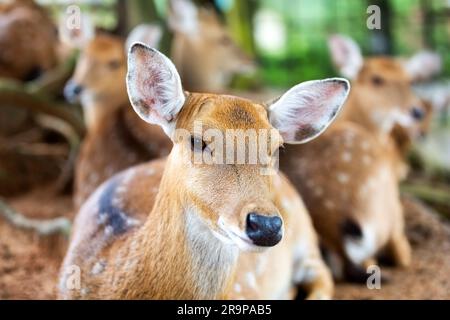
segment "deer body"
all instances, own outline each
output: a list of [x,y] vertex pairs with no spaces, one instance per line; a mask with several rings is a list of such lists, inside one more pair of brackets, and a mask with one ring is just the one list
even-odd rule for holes
[[[385,149],[364,128],[349,122],[342,122],[331,128],[321,137],[307,145],[299,146],[287,146],[285,152],[280,161],[282,170],[286,173],[302,195],[311,217],[325,247],[343,259],[334,266],[336,276],[341,276],[348,271],[349,264],[366,267],[381,250],[386,249],[396,264],[403,266],[409,265],[410,255],[409,244],[403,232],[404,225],[402,208],[400,203],[397,179],[393,173],[393,162],[386,156]],[[357,275],[345,274],[350,277]]]
[[[329,271],[322,262],[313,229],[300,198],[288,181],[276,173],[261,174],[274,166],[274,157],[281,143],[310,140],[325,130],[344,101],[348,91],[348,83],[340,79],[307,82],[293,87],[276,102],[266,107],[237,97],[183,92],[180,78],[173,64],[162,53],[138,43],[132,46],[129,56],[127,87],[132,106],[139,116],[147,122],[160,125],[175,144],[168,158],[133,167],[105,182],[82,207],[76,221],[71,243],[62,269],[60,285],[62,298],[171,298],[182,299],[270,297],[289,298],[295,284],[306,284],[310,298],[331,298],[333,286]],[[223,163],[219,155],[236,151],[235,143],[225,144],[225,149],[216,148],[206,133],[196,129],[199,122],[217,134],[227,133],[231,130],[270,130],[270,135],[262,135],[258,141],[243,141],[248,157],[253,147],[264,148],[268,153],[264,158],[269,162],[243,163]],[[65,272],[72,264],[81,268],[82,288],[73,291],[67,284],[71,277]],[[197,156],[208,157],[213,162],[195,162]],[[259,254],[250,252],[266,254],[266,265],[259,260]],[[308,104],[303,104],[305,95],[314,97]],[[245,282],[239,275],[245,274]],[[311,115],[310,108],[317,111]]]
[[410,263],[411,249],[404,233],[404,221],[398,186],[399,180],[406,175],[407,167],[403,160],[405,148],[423,130],[428,112],[410,88],[410,76],[405,68],[396,60],[385,57],[376,57],[363,60],[356,43],[344,37],[336,36],[329,41],[334,62],[343,74],[353,79],[353,86],[342,112],[329,130],[315,141],[303,146],[288,146],[280,161],[282,170],[287,174],[302,195],[323,243],[334,254],[338,254],[339,263],[335,265],[336,275],[346,274],[350,279],[359,281],[365,279],[365,270],[357,268],[370,265],[381,251],[386,251],[396,265],[406,266]]
[[[126,170],[101,187],[82,209],[75,223],[72,243],[63,269],[75,264],[82,268],[81,290],[71,290],[63,292],[62,297],[66,298],[171,299],[292,299],[295,292],[294,284],[303,284],[308,288],[309,298],[331,298],[333,290],[331,275],[321,258],[315,233],[306,210],[294,189],[284,177],[276,177],[279,192],[274,192],[274,201],[280,204],[281,214],[286,225],[286,236],[280,244],[262,253],[240,253],[237,247],[231,244],[224,244],[207,230],[207,226],[196,215],[183,200],[184,196],[174,185],[181,184],[176,179],[176,172],[169,171],[177,166],[169,156],[167,163],[163,159]],[[141,190],[148,190],[143,198]],[[63,285],[67,278],[61,279]]]

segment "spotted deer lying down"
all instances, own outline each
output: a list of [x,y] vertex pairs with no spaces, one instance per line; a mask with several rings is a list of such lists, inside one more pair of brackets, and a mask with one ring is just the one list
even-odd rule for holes
[[[142,121],[131,108],[126,91],[126,48],[124,42],[121,38],[106,34],[95,34],[92,24],[88,24],[76,34],[76,44],[80,46],[81,54],[73,76],[66,85],[64,92],[66,98],[70,101],[81,100],[87,130],[87,134],[83,142],[75,169],[75,183],[74,200],[77,209],[100,184],[118,172],[136,164],[156,158],[167,155],[171,149],[172,143],[158,126],[149,125]],[[142,38],[154,44],[159,41],[160,30],[157,26],[140,25],[131,32],[127,42]]]
[[[160,125],[175,144],[167,159],[160,159],[126,170],[107,181],[90,197],[80,210],[75,222],[71,242],[61,271],[60,286],[60,298],[179,299],[251,298],[287,298],[292,296],[294,285],[304,284],[310,298],[330,298],[333,291],[332,277],[321,259],[316,238],[310,220],[299,196],[286,178],[275,170],[276,154],[283,143],[297,143],[311,140],[325,130],[345,100],[349,87],[347,81],[340,79],[307,82],[294,87],[266,108],[260,104],[232,96],[183,92],[179,75],[170,60],[156,50],[139,43],[132,45],[129,55],[127,83],[129,96],[135,111],[147,122]],[[238,162],[234,154],[239,147],[247,160],[253,154],[251,150],[265,150],[256,162]],[[261,133],[256,140],[244,139],[239,142],[231,130],[244,130]],[[73,265],[81,269],[81,287],[74,290],[69,286]],[[221,137],[231,133],[229,142],[222,144]]]
[[[329,130],[315,141],[302,146],[287,146],[280,158],[281,169],[286,173],[302,196],[311,215],[315,226],[325,247],[333,258],[336,276],[346,276],[351,280],[359,281],[365,279],[367,275],[361,267],[374,263],[378,254],[384,251],[399,266],[409,266],[411,256],[409,243],[404,233],[404,221],[398,186],[398,181],[406,175],[406,166],[403,160],[405,150],[413,139],[425,128],[430,118],[426,106],[412,92],[410,85],[413,74],[408,74],[408,70],[396,60],[386,57],[375,57],[363,60],[358,47],[352,40],[341,36],[335,36],[329,41],[334,62],[343,74],[353,80],[352,90],[342,112]],[[426,60],[430,59],[430,55],[419,55]]]

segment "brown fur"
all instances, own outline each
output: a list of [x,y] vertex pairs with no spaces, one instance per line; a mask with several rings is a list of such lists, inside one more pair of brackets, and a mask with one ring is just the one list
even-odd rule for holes
[[0,77],[5,77],[20,80],[26,80],[32,73],[45,71],[56,65],[57,61],[57,44],[56,29],[46,11],[33,1],[23,0],[0,4]]
[[[301,200],[295,190],[283,176],[265,176],[260,174],[261,165],[209,165],[192,163],[188,155],[189,141],[178,137],[168,158],[154,161],[128,170],[116,176],[100,187],[81,209],[75,223],[71,244],[62,269],[60,285],[62,298],[188,299],[286,297],[292,292],[292,284],[302,282],[307,285],[311,298],[331,297],[333,286],[329,272],[321,260],[314,232]],[[212,128],[221,130],[250,128],[257,129],[271,128],[264,107],[236,97],[197,94],[189,94],[177,120],[177,128],[182,128],[192,133],[194,121],[198,120]],[[284,238],[278,245],[260,254],[239,254],[237,247],[226,243],[213,236],[212,232],[227,237],[218,225],[218,217],[239,230],[244,228],[247,214],[254,209],[265,215],[280,215],[284,220]],[[70,265],[79,265],[82,277],[80,290],[70,290],[65,287],[70,276],[65,272]],[[240,277],[254,271],[259,288],[255,288]],[[261,255],[270,255],[266,267],[259,271],[255,269]],[[236,283],[241,285],[241,292],[232,291]]]

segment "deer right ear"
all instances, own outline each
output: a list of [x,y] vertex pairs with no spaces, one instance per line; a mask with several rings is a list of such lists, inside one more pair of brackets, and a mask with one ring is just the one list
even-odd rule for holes
[[320,135],[334,120],[337,116],[346,99],[350,89],[350,85],[347,80],[340,78],[333,78],[323,80],[309,81],[296,85],[274,102],[267,105],[269,113],[269,118],[271,123],[274,128],[278,129],[283,138],[284,142],[292,144],[306,143]]
[[333,63],[340,73],[343,76],[350,79],[355,79],[363,64],[363,58],[359,47],[357,43],[350,38],[342,35],[334,35],[329,38],[328,43],[329,48],[331,56]]
[[173,64],[168,58],[158,51],[141,43],[134,43],[130,49],[128,59],[127,89],[130,101],[137,114],[145,121],[154,124],[159,124],[170,137],[174,126],[175,120],[185,101],[185,96],[182,87],[180,77]]

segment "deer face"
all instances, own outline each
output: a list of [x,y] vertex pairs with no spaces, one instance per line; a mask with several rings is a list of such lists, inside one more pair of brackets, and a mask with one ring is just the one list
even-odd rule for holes
[[165,174],[171,175],[173,187],[184,190],[186,206],[199,217],[220,240],[237,245],[244,250],[253,250],[275,245],[281,240],[283,232],[282,218],[274,202],[272,189],[277,187],[279,176],[270,171],[275,168],[277,151],[283,143],[303,143],[319,135],[333,120],[345,100],[349,87],[345,80],[337,79],[307,82],[294,87],[276,101],[265,106],[232,96],[184,93],[182,89],[179,75],[170,60],[157,51],[140,44],[134,44],[130,50],[127,83],[130,100],[136,112],[147,122],[161,125],[174,143]]
[[414,128],[421,124],[426,116],[426,110],[422,102],[413,92],[411,85],[413,81],[430,77],[440,69],[440,58],[435,54],[427,52],[422,52],[405,61],[387,57],[376,57],[364,59],[357,44],[352,40],[343,36],[336,35],[330,38],[329,45],[333,61],[341,73],[353,80],[352,96],[360,112],[359,116],[364,118],[368,122],[388,133],[396,125],[406,128]]
[[124,92],[125,87],[123,80],[126,74],[126,57],[123,42],[118,38],[112,36],[102,35],[98,35],[88,42],[82,51],[73,76],[66,85],[64,91],[65,97],[70,101],[75,101],[82,97],[101,97],[115,94],[119,92]]
[[256,69],[253,60],[238,47],[233,39],[214,13],[205,9],[198,9],[190,1],[182,0],[173,0],[171,4],[171,8],[169,20],[169,25],[174,32],[172,54],[175,64],[180,71],[184,82],[189,85],[191,90],[223,91],[235,74],[251,73]]
[[420,100],[412,91],[410,78],[403,66],[397,61],[393,59],[380,57],[376,58],[366,59],[357,77],[354,82],[354,95],[358,105],[362,107],[364,113],[368,115],[370,119],[373,123],[381,125],[385,131],[389,131],[397,124],[406,128],[414,126],[421,122],[425,116],[425,111]]

